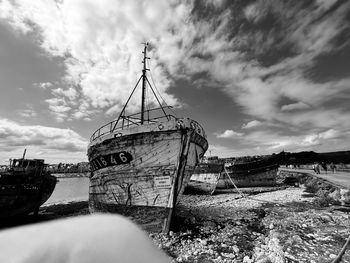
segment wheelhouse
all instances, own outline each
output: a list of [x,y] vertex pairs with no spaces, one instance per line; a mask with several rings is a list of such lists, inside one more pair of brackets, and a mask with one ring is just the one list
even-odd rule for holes
[[43,159],[14,159],[12,160],[11,169],[12,169],[14,173],[19,173],[32,174],[36,176],[40,176],[46,169],[46,166]]

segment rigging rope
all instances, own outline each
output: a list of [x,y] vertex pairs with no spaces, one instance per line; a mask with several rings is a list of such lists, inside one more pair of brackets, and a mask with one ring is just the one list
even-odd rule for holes
[[293,208],[295,207],[291,206],[281,203],[265,200],[263,200],[255,198],[250,197],[239,190],[231,178],[226,169],[226,167],[224,167],[224,171],[228,177],[230,181],[233,185],[237,191],[242,197],[243,198],[249,199],[255,201],[264,202],[272,204],[284,206],[285,207]]
[[[264,202],[274,204],[280,205],[291,208],[295,208],[293,207],[288,205],[270,201],[257,199],[256,198],[252,198],[247,195],[244,195],[237,187],[226,170],[226,167],[224,167],[224,170],[229,179],[239,194],[244,198],[250,199],[256,201]],[[345,252],[350,243],[350,234],[341,250],[338,254],[337,257],[330,263],[340,263],[343,255],[344,255]]]
[[349,235],[344,245],[341,250],[337,256],[331,263],[337,263],[341,262],[342,257],[344,254],[347,248],[347,247],[350,243],[350,235]]
[[[165,105],[171,110],[176,117],[177,117],[176,112],[167,104],[165,100],[162,96],[158,89],[157,88],[152,75],[151,70],[149,71],[151,79],[151,80],[156,91],[162,100]],[[148,61],[146,61],[146,62],[148,66],[149,69],[150,67],[150,65]]]

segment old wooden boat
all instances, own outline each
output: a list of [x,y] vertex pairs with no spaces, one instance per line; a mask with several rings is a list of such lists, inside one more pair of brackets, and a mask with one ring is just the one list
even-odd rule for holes
[[46,167],[42,159],[23,159],[14,159],[11,164],[9,170],[0,174],[0,219],[4,219],[26,215],[32,212],[37,214],[40,206],[48,200],[54,190],[57,181],[56,178],[46,171]]
[[[188,118],[179,118],[169,113],[169,108],[161,104],[146,75],[147,45],[146,43],[143,52],[143,67],[142,74],[120,114],[117,119],[103,126],[92,134],[88,148],[88,157],[91,168],[89,194],[89,206],[90,212],[106,212],[119,213],[129,217],[148,231],[168,231],[178,196],[182,193],[198,161],[204,154],[208,147],[205,133],[201,125],[195,121]],[[126,115],[126,108],[130,99],[142,79],[141,113]],[[145,93],[147,87],[150,88],[160,107],[151,109],[145,110]]]
[[205,194],[210,195],[214,193],[216,189],[219,179],[224,167],[224,163],[216,157],[203,158],[203,159],[195,169],[186,188],[186,193],[197,194]]
[[225,165],[224,171],[222,172],[218,182],[217,187],[219,189],[234,188],[233,182],[237,187],[253,187],[268,186],[272,186],[276,185],[278,166],[279,166],[275,159],[270,157],[251,157],[243,157],[235,158],[231,160],[226,160]]

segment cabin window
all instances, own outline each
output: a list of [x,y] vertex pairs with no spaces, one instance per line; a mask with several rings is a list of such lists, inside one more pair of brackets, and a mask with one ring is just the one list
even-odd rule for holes
[[21,167],[22,165],[22,160],[18,160],[14,161],[14,167]]

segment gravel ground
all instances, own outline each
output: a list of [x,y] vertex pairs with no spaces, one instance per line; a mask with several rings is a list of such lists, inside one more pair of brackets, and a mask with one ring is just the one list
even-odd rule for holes
[[[179,201],[173,221],[173,227],[169,234],[155,233],[149,235],[157,246],[163,250],[171,257],[173,262],[202,262],[206,263],[213,262],[273,263],[296,262],[330,262],[336,257],[350,234],[350,208],[332,206],[328,207],[319,207],[316,196],[306,193],[304,187],[292,187],[284,189],[278,188],[274,191],[248,195],[244,197],[233,190],[231,193],[218,193],[212,196],[200,195],[183,195]],[[2,225],[2,228],[80,215],[88,214],[88,206],[86,201],[42,207],[38,218],[27,217],[20,222],[11,221],[8,225]],[[350,246],[344,254],[342,262],[350,262]]]
[[[314,196],[305,192],[304,188],[293,187],[285,189],[243,197],[236,193],[217,194],[212,196],[184,195],[178,204],[173,230],[168,234],[149,234],[155,243],[162,249],[176,262],[265,262],[330,262],[338,254],[350,233],[349,210],[342,211],[335,207],[317,207]],[[348,249],[343,257],[343,262],[350,262],[350,252]]]

